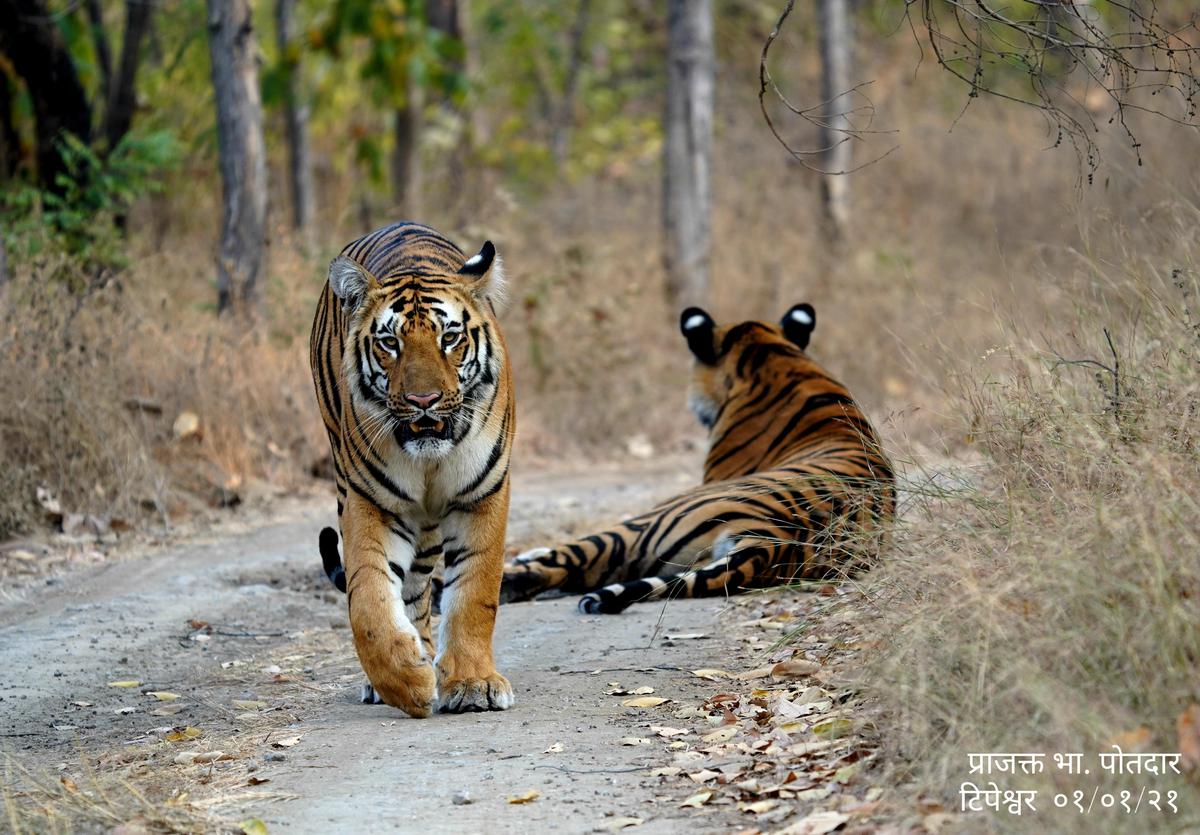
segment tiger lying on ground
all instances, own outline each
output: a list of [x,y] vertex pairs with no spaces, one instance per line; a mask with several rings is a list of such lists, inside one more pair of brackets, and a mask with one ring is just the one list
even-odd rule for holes
[[706,312],[694,307],[683,312],[680,326],[695,359],[689,405],[710,434],[703,485],[617,527],[560,546],[530,550],[505,567],[501,595],[504,602],[524,600],[551,589],[584,594],[578,606],[586,613],[618,613],[634,602],[659,598],[725,595],[746,589],[852,572],[865,566],[880,547],[888,519],[894,514],[894,476],[874,430],[847,390],[805,353],[815,322],[815,310],[805,303],[790,309],[779,326],[751,321],[720,329]]
[[[415,716],[429,716],[436,703],[445,712],[509,708],[515,702],[511,685],[494,667],[492,641],[502,569],[509,494],[509,464],[515,421],[509,362],[494,308],[503,283],[500,262],[490,241],[472,258],[434,230],[414,223],[396,223],[350,243],[332,263],[313,326],[310,357],[318,401],[332,449],[345,563],[337,555],[337,532],[326,527],[318,542],[327,574],[346,594],[356,649],[368,680],[362,700],[392,704]],[[436,659],[431,632],[431,575],[444,554],[443,617]]]

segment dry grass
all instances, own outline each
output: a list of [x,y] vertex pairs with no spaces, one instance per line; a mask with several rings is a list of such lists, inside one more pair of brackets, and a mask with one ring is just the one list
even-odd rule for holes
[[[1080,256],[1075,272],[1077,312],[1051,330],[1009,320],[1009,346],[981,360],[951,361],[962,426],[980,455],[962,482],[918,478],[896,556],[872,581],[881,613],[876,624],[880,645],[869,677],[892,754],[890,780],[906,777],[958,809],[957,786],[968,777],[967,752],[1086,752],[1093,775],[1101,773],[1095,756],[1117,742],[1126,750],[1179,751],[1176,718],[1200,698],[1196,675],[1200,657],[1200,360],[1200,287],[1191,241],[1198,218],[1195,206],[1160,210],[1146,227],[1105,237],[1106,256]],[[1058,831],[1178,831],[1197,824],[1200,782],[1194,770],[1190,776],[1148,777],[1117,786],[1179,791],[1180,815],[1147,812],[1134,819],[1115,812],[1040,816],[1037,825]],[[1106,786],[1103,780],[1049,773],[1025,786],[1043,790],[1038,810],[1050,810],[1052,793]],[[1031,824],[1002,816],[994,822],[1002,828]],[[1175,242],[1152,249],[1149,240]]]
[[[253,477],[287,485],[301,475],[316,456],[322,438],[314,421],[301,330],[289,324],[291,293],[274,293],[268,330],[247,334],[213,320],[189,253],[167,250],[141,256],[137,267],[84,296],[70,296],[61,283],[48,279],[49,265],[24,273],[7,289],[0,312],[0,392],[0,453],[6,462],[0,512],[0,537],[20,529],[40,514],[34,488],[43,485],[58,495],[65,512],[93,513],[103,519],[163,518],[186,511],[198,501],[218,503]],[[180,441],[171,430],[176,417],[187,410],[200,416],[200,433]],[[278,320],[288,323],[286,332],[273,326]]]

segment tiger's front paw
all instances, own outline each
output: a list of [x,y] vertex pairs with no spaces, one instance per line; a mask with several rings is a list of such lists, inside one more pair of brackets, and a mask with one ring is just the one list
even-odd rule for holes
[[440,688],[441,693],[440,710],[445,713],[457,713],[494,710],[505,710],[515,705],[515,698],[511,684],[503,675],[495,672],[485,677],[443,681]]
[[371,695],[374,703],[384,702],[401,709],[415,718],[424,718],[431,715],[435,707],[437,681],[433,666],[427,661],[420,664],[407,665],[394,670],[389,670],[385,681],[369,683],[363,690],[363,702],[367,701],[367,687],[371,688]]

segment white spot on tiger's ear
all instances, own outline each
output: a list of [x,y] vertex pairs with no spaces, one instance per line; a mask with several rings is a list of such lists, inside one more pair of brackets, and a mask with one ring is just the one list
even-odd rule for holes
[[691,330],[702,326],[707,323],[708,319],[704,316],[700,314],[695,314],[687,319],[684,324],[684,328],[687,330]]
[[791,318],[803,325],[811,325],[813,322],[812,316],[802,309],[798,308],[791,311]]
[[506,277],[504,272],[502,259],[497,254],[493,259],[491,267],[475,284],[473,289],[476,296],[482,300],[490,302],[497,307],[502,307],[506,299]]
[[482,254],[476,254],[464,263],[464,269],[473,268],[482,262],[483,258]]

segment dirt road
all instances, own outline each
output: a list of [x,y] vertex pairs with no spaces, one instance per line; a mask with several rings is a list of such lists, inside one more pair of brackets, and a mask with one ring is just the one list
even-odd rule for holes
[[[681,819],[700,813],[658,797],[647,769],[663,752],[643,741],[659,717],[621,705],[620,690],[647,687],[672,700],[699,699],[711,686],[686,671],[718,662],[731,646],[721,633],[721,600],[640,606],[617,618],[582,617],[568,599],[501,607],[496,644],[498,663],[515,685],[519,703],[511,712],[412,720],[388,706],[362,706],[354,699],[361,679],[345,620],[343,599],[329,588],[318,566],[316,531],[332,521],[332,498],[286,501],[271,519],[237,521],[187,545],[126,556],[34,586],[0,607],[0,737],[23,777],[10,781],[4,799],[17,824],[40,830],[48,822],[107,831],[113,824],[198,826],[258,817],[273,831],[485,832],[586,831],[615,825],[619,817],[642,818],[641,832],[674,831]],[[510,541],[529,545],[621,515],[680,489],[695,478],[680,465],[626,471],[517,474]],[[535,790],[538,799],[516,805],[508,799]],[[39,797],[36,814],[13,798]],[[706,637],[667,640],[681,633]],[[703,816],[688,827],[706,829]]]

